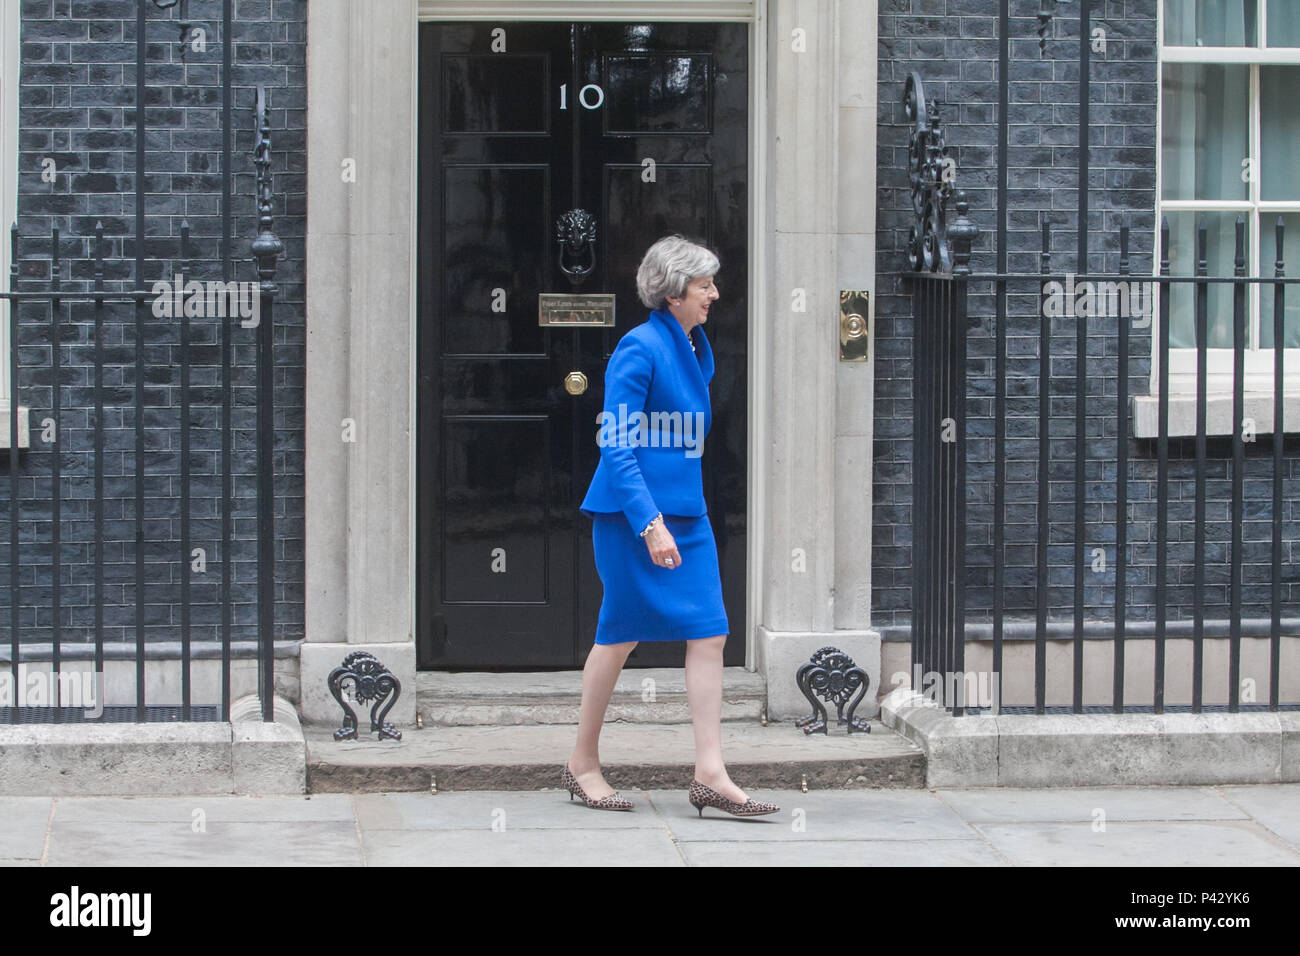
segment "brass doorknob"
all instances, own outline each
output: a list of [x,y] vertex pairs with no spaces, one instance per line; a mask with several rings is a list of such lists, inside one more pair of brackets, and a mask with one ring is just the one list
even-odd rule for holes
[[575,396],[583,394],[587,390],[588,381],[585,375],[579,371],[572,371],[566,377],[564,381],[564,385],[567,392],[571,395]]

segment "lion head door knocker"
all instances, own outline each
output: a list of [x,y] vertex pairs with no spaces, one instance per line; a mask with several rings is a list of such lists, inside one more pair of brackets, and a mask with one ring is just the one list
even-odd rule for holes
[[575,288],[581,285],[594,269],[595,259],[596,223],[591,214],[582,209],[572,209],[562,214],[557,221],[555,238],[559,246],[559,267]]

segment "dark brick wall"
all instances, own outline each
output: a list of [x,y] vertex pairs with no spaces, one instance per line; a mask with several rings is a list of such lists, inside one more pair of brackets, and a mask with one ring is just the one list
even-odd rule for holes
[[[136,0],[22,0],[18,224],[22,288],[48,288],[51,226],[59,226],[64,288],[85,289],[94,274],[94,225],[102,221],[107,241],[107,288],[128,289],[135,279]],[[256,86],[267,85],[271,104],[275,230],[285,245],[275,309],[276,637],[300,637],[303,625],[303,472],[306,80],[306,0],[237,0],[233,33],[233,279],[256,279],[249,246],[256,233],[253,108]],[[49,641],[52,621],[52,466],[57,446],[62,470],[61,559],[62,640],[93,640],[94,588],[94,306],[68,302],[59,306],[60,398],[57,445],[41,440],[40,423],[52,414],[51,345],[55,342],[48,303],[23,305],[20,315],[20,402],[31,407],[32,447],[20,460],[20,603],[23,642]],[[177,23],[148,2],[144,272],[139,278],[145,288],[179,268],[181,222],[191,225],[189,279],[221,279],[222,95],[222,4],[216,0],[190,0],[190,20],[206,31],[206,50],[180,49]],[[220,636],[222,561],[232,561],[234,637],[256,636],[255,330],[241,328],[237,319],[194,318],[191,333],[191,547],[205,549],[208,568],[192,577],[193,638],[204,641]],[[181,579],[181,357],[179,320],[157,319],[147,310],[144,326],[144,548],[147,640],[179,640]],[[104,307],[105,639],[135,640],[135,386],[137,381],[135,315],[129,304]],[[233,550],[221,554],[221,342],[226,325],[233,331]],[[0,564],[0,626],[8,643],[9,566]],[[11,489],[7,474],[0,481],[0,513],[8,520]],[[47,159],[55,163],[52,182],[41,175]]]
[[[879,120],[873,580],[873,620],[877,626],[904,624],[910,618],[912,491],[912,320],[909,287],[901,278],[911,211],[906,173],[908,133],[901,102],[908,72],[919,70],[929,96],[938,100],[961,187],[982,230],[971,264],[976,271],[994,272],[996,216],[998,0],[881,0],[879,15]],[[1059,5],[1043,53],[1038,42],[1040,0],[1012,0],[1007,261],[1011,272],[1037,272],[1041,223],[1052,224],[1055,270],[1081,272],[1077,259],[1078,95],[1078,5]],[[1157,0],[1111,0],[1092,4],[1092,26],[1105,30],[1106,52],[1091,55],[1089,267],[1117,272],[1119,226],[1126,215],[1131,226],[1132,271],[1150,276],[1156,235]],[[1011,286],[1008,322],[1008,462],[1006,491],[1005,608],[1011,616],[1031,616],[1035,607],[1040,301],[1036,282]],[[1086,558],[1097,548],[1105,549],[1106,571],[1085,570],[1086,619],[1112,621],[1115,584],[1115,476],[1119,318],[1092,318],[1089,325],[1086,382]],[[968,619],[988,618],[992,607],[994,301],[991,282],[972,286],[968,364]],[[1075,321],[1064,317],[1052,326],[1049,581],[1051,618],[1072,619],[1074,566]],[[1156,507],[1155,442],[1130,440],[1128,617],[1154,619]],[[1271,525],[1271,437],[1246,445],[1244,609],[1247,616],[1267,615]],[[1190,618],[1193,605],[1193,443],[1176,439],[1170,446],[1170,619]],[[1209,441],[1206,617],[1227,617],[1230,542],[1231,448],[1228,438]],[[1296,614],[1300,593],[1296,564],[1300,525],[1300,445],[1291,440],[1284,484],[1284,615]],[[1151,329],[1133,326],[1127,360],[1132,396],[1149,392]]]

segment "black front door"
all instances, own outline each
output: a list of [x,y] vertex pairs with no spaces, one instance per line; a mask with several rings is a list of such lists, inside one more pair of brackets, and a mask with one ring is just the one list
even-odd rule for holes
[[[640,257],[653,241],[672,232],[699,239],[718,252],[720,297],[706,325],[717,363],[711,390],[714,416],[702,463],[706,499],[716,537],[731,632],[726,662],[743,664],[745,623],[747,244],[747,26],[737,24],[422,23],[420,28],[418,318],[417,643],[421,668],[531,668],[580,666],[592,643],[602,592],[591,551],[591,521],[577,510],[599,459],[595,426],[602,407],[604,364],[623,333],[648,318],[634,291]],[[539,293],[612,293],[616,298],[615,328],[540,327]],[[593,254],[562,262],[556,221],[569,210],[585,210],[596,222]],[[685,645],[640,643],[629,665],[681,665]],[[571,395],[564,381],[574,371],[589,381],[585,392]]]

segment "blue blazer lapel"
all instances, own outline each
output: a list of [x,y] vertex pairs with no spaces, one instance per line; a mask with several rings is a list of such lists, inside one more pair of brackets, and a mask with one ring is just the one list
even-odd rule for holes
[[711,347],[702,326],[697,326],[693,332],[696,342],[698,363],[706,389],[714,374],[714,359]]
[[686,378],[696,385],[704,403],[708,404],[708,386],[714,374],[715,364],[710,344],[702,326],[697,326],[692,333],[697,346],[693,350],[691,344],[677,319],[669,312],[655,309],[650,315],[658,320],[662,333],[670,340],[672,352],[686,370]]

